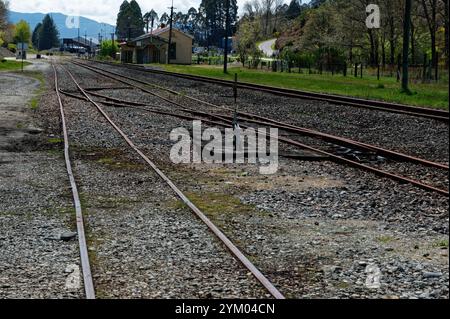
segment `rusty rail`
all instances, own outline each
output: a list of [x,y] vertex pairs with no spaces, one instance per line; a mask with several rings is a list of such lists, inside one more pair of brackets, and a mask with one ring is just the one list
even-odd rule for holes
[[54,81],[55,89],[60,109],[61,121],[64,138],[64,154],[67,171],[72,191],[74,204],[76,215],[76,219],[78,238],[84,285],[85,294],[87,299],[95,299],[95,291],[93,283],[89,258],[84,227],[84,223],[82,209],[77,186],[74,176],[70,160],[69,141],[65,117],[64,109],[60,94],[57,71],[53,63],[52,64],[54,75]]
[[79,84],[74,77],[71,72],[63,67],[75,84],[80,92],[89,102],[95,106],[102,115],[121,136],[132,149],[158,174],[178,196],[195,214],[199,219],[203,221],[206,225],[223,243],[229,250],[253,275],[267,290],[274,298],[279,299],[286,299],[277,289],[251,262],[226,236],[222,231],[215,226],[201,210],[197,208],[179,188],[135,145],[127,135],[121,130],[119,126],[115,124],[99,104],[93,100],[90,96]]
[[[324,101],[332,104],[345,105],[361,108],[408,115],[418,117],[432,119],[440,121],[449,122],[449,112],[442,110],[387,102],[374,100],[369,100],[345,96],[312,92],[302,91],[245,82],[237,82],[237,88],[262,92],[285,97],[306,99]],[[229,87],[233,87],[234,83],[233,81],[202,76],[145,68],[140,66],[127,64],[114,64],[106,62],[92,61],[97,63],[114,66],[118,66],[136,70],[146,73],[151,73],[175,77],[223,86]]]
[[[271,124],[278,128],[297,133],[317,137],[358,148],[375,151],[390,157],[421,164],[427,166],[448,170],[448,166],[440,163],[431,162],[427,160],[388,150],[375,146],[352,140],[298,127],[284,123],[275,121],[271,119],[252,114],[240,112],[240,115],[244,115],[248,118],[254,118],[263,120],[265,121],[253,120],[245,120],[264,125]],[[336,161],[371,172],[379,176],[390,178],[397,181],[411,184],[428,191],[436,192],[449,198],[449,191],[434,187],[423,183],[417,180],[378,169],[326,152],[292,140],[280,137],[279,140],[288,144],[308,149],[323,155],[328,156]],[[158,97],[168,102],[180,107],[185,111],[193,111],[176,102],[161,96],[153,92],[129,82],[133,81],[144,85],[148,85],[162,89],[180,96],[180,93],[170,89],[163,88],[153,84],[150,84],[140,80],[121,75],[115,72],[104,70],[100,68],[85,65],[84,63],[80,63],[72,62],[75,64],[112,79],[119,82],[128,84],[145,92]],[[231,109],[188,96],[184,97],[200,103],[220,109],[231,110]],[[194,111],[198,114],[202,113],[207,116],[213,115],[204,112]],[[122,80],[127,78],[129,81]]]

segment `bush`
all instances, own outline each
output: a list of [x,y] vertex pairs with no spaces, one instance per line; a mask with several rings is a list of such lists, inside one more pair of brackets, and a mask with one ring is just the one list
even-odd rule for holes
[[116,40],[113,45],[113,43],[112,40],[106,40],[102,42],[100,52],[100,56],[103,57],[110,57],[115,58],[117,53],[119,50]]
[[9,43],[8,46],[8,48],[11,52],[16,53],[17,49],[17,48],[16,44],[12,43]]

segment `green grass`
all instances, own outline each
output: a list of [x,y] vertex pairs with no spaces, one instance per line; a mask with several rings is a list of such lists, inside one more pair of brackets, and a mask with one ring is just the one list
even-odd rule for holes
[[288,73],[276,73],[258,70],[251,70],[238,67],[229,68],[229,74],[223,74],[222,66],[203,66],[194,65],[190,66],[170,65],[158,65],[169,71],[232,80],[237,72],[239,81],[300,90],[314,92],[326,93],[392,102],[409,105],[448,109],[449,103],[448,83],[430,84],[411,84],[410,88],[413,94],[409,95],[401,92],[400,85],[395,78],[383,77],[379,81],[374,77],[356,78],[350,75],[346,77],[342,75],[337,75],[333,76],[329,75]]
[[35,111],[39,108],[39,104],[41,97],[45,92],[47,88],[46,85],[46,81],[43,73],[39,71],[32,71],[26,70],[23,72],[15,70],[16,73],[27,76],[31,77],[39,81],[39,86],[34,92],[34,96],[29,102],[31,110]]
[[[11,71],[20,70],[22,65],[20,61],[19,61],[3,60],[5,61],[0,61],[0,71]],[[30,64],[29,62],[24,62],[24,67]]]
[[449,241],[447,240],[442,240],[440,241],[439,241],[433,244],[434,247],[444,248],[448,248],[449,246]]

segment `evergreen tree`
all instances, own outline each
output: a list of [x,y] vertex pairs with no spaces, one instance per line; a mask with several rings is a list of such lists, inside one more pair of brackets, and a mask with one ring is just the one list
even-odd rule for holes
[[52,17],[47,14],[44,18],[39,33],[38,31],[39,41],[39,50],[47,50],[60,45],[59,40],[59,33]]
[[297,0],[291,0],[291,1],[288,8],[286,12],[286,17],[289,19],[294,19],[300,15],[301,13],[301,7]]
[[[207,38],[208,45],[220,45],[225,32],[225,19],[226,15],[225,13],[226,9],[225,5],[225,1],[221,0],[202,0],[199,11],[204,15],[205,26],[207,30],[208,34],[208,40]],[[235,33],[237,18],[238,10],[237,1],[235,0],[230,0],[230,24],[232,32],[230,33]]]
[[39,49],[39,42],[40,34],[42,31],[42,23],[38,23],[35,28],[32,34],[32,41],[33,47]]
[[134,0],[130,2],[125,0],[122,4],[119,11],[117,18],[117,27],[116,32],[119,39],[130,39],[138,37],[144,33],[145,24],[139,4]]
[[138,3],[134,0],[132,0],[130,3],[131,28],[131,37],[134,38],[141,36],[144,32],[145,23],[144,21],[142,12],[140,7]]

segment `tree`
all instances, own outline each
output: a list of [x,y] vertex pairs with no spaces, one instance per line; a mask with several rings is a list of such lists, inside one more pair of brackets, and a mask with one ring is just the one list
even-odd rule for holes
[[130,39],[135,38],[141,36],[144,32],[145,23],[142,14],[141,10],[138,3],[134,0],[133,0],[131,2],[125,1],[121,4],[117,18],[116,29],[116,33],[119,39]]
[[170,19],[170,17],[165,11],[160,18],[160,20],[159,21],[164,24],[168,24],[167,23]]
[[297,0],[291,0],[291,1],[288,8],[286,12],[286,17],[289,19],[294,19],[300,15],[301,13],[301,7]]
[[151,11],[146,13],[144,16],[144,20],[146,23],[146,28],[147,34],[149,31],[149,25],[151,26],[151,30],[153,31],[155,23],[159,18],[157,13],[152,9]]
[[[8,4],[6,1],[0,0],[0,46],[4,46],[3,45],[6,41],[6,34],[8,23],[7,18],[8,8]],[[0,59],[2,59],[1,55]]]
[[32,34],[32,38],[31,40],[34,48],[39,49],[39,40],[41,35],[42,29],[42,23],[38,23],[35,28]]
[[[207,44],[214,44],[220,46],[221,41],[225,32],[225,1],[221,0],[202,0],[199,10],[205,19],[205,28],[208,34],[207,40]],[[230,0],[230,28],[234,30],[237,20],[238,7],[236,0]]]
[[427,22],[429,30],[431,43],[431,54],[432,64],[435,69],[435,80],[437,80],[438,73],[437,69],[438,65],[437,53],[436,48],[436,33],[438,29],[437,16],[437,4],[438,4],[437,0],[421,0],[422,5],[424,13],[424,16]]
[[447,69],[449,66],[449,40],[450,36],[449,23],[449,0],[441,0],[444,4],[444,11],[443,18],[444,22],[445,38],[445,47],[446,63]]
[[144,22],[142,12],[140,7],[138,3],[134,0],[130,1],[130,8],[131,26],[131,37],[134,38],[141,36],[144,32],[145,23]]
[[250,55],[254,58],[254,65],[256,59],[261,56],[261,53],[257,47],[256,43],[261,32],[261,24],[257,21],[246,21],[241,23],[238,31],[236,35],[237,47],[237,51],[239,55],[240,61],[244,67]]
[[104,40],[103,42],[102,40],[100,51],[100,56],[105,57],[110,57],[115,58],[116,54],[118,51],[119,50],[117,42],[110,40]]
[[409,79],[408,74],[409,76],[408,70],[409,48],[410,36],[411,24],[411,20],[412,0],[406,0],[405,4],[404,23],[403,46],[403,51],[402,74],[402,90],[407,93],[410,93],[408,85]]
[[269,28],[270,20],[272,13],[272,9],[274,2],[274,0],[262,0],[265,11],[265,26],[264,33],[267,37],[269,34]]
[[25,21],[24,20],[20,20],[16,25],[14,39],[15,44],[24,42],[22,43],[28,44],[30,41],[31,36],[31,32],[29,24]]
[[42,22],[42,25],[41,30],[39,33],[39,45],[38,50],[47,50],[59,45],[59,33],[53,19],[50,15],[47,14],[44,18]]
[[8,22],[8,2],[3,0],[0,0],[0,31],[4,31],[6,29]]

